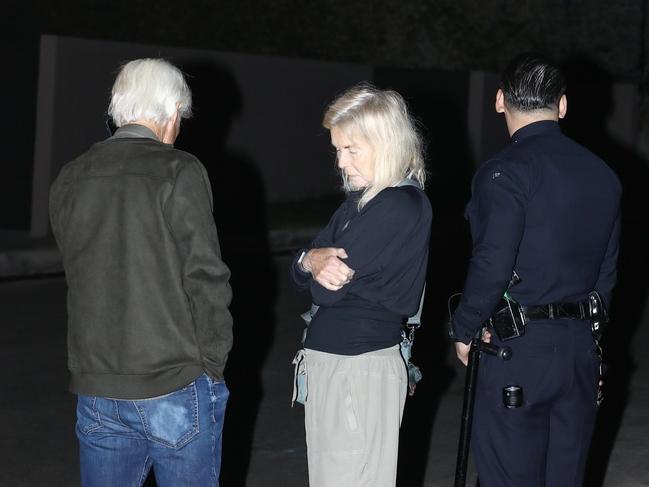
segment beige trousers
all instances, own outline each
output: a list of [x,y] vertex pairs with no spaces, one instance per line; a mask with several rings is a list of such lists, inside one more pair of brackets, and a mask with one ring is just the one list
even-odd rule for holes
[[399,432],[407,391],[407,376],[405,365],[397,346],[356,356],[337,355],[305,349],[305,359],[307,372],[308,394],[305,406],[305,423],[310,487],[393,487],[396,483]]

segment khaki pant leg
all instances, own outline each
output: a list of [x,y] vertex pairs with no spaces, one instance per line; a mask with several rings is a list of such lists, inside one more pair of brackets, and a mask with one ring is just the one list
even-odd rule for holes
[[399,430],[407,389],[406,369],[397,347],[355,356],[344,356],[307,350],[306,355],[308,375],[308,398],[305,407],[305,423],[307,440],[310,487],[393,487],[396,482]]

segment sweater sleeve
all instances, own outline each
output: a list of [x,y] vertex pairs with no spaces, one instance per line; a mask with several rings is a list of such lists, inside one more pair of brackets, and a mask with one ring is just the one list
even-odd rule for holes
[[165,206],[165,212],[168,224],[175,240],[182,264],[183,286],[189,301],[203,360],[209,362],[219,370],[223,371],[232,343],[232,318],[228,309],[232,294],[229,283],[230,271],[221,259],[220,249],[217,232],[212,214],[212,196],[205,168],[195,160],[182,168],[177,175],[173,190]]
[[339,301],[352,289],[356,286],[367,284],[378,277],[382,270],[385,260],[393,250],[399,246],[399,242],[404,240],[419,220],[420,208],[415,197],[405,190],[398,188],[388,188],[374,198],[349,225],[337,240],[335,246],[344,249],[349,257],[343,261],[355,271],[352,281],[337,291],[328,290],[311,279],[311,292],[314,302],[319,305],[331,305]]
[[293,282],[298,289],[305,289],[309,288],[312,277],[310,273],[301,271],[297,263],[302,253],[314,248],[321,248],[334,246],[333,241],[333,235],[337,224],[343,213],[348,202],[344,202],[334,213],[325,227],[317,235],[309,247],[300,249],[294,256],[289,268],[291,277]]

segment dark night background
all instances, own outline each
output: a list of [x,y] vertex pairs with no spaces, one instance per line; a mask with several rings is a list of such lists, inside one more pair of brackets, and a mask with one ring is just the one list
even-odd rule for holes
[[[569,114],[563,126],[567,133],[609,162],[624,184],[623,229],[619,282],[613,309],[613,321],[626,325],[607,338],[609,398],[601,412],[586,485],[600,486],[629,394],[629,382],[636,365],[629,353],[647,298],[649,231],[649,0],[595,0],[439,1],[387,0],[371,1],[333,0],[308,1],[274,0],[97,1],[13,1],[3,2],[4,114],[1,118],[3,141],[3,174],[0,180],[0,230],[29,230],[40,34],[45,34],[306,59],[376,65],[375,84],[403,92],[420,122],[428,146],[427,163],[431,176],[428,191],[435,213],[425,317],[431,323],[443,323],[447,296],[461,287],[470,250],[468,229],[462,217],[475,164],[467,134],[466,105],[456,103],[467,86],[441,93],[431,89],[440,72],[499,71],[509,59],[521,51],[538,50],[565,64],[569,82]],[[248,162],[228,152],[222,141],[242,102],[226,73],[201,71],[201,66],[185,68],[194,75],[195,104],[202,109],[186,126],[178,145],[196,154],[206,164],[215,192],[215,216],[220,231],[224,255],[233,272],[233,287],[258,298],[254,306],[235,297],[232,311],[236,319],[247,323],[262,322],[272,315],[276,289],[276,270],[272,267],[264,184]],[[404,485],[421,486],[434,416],[439,399],[454,376],[443,363],[448,347],[441,328],[428,327],[421,332],[418,361],[438,386],[425,390],[406,414],[418,421],[404,420],[403,456],[412,464],[400,471]],[[227,372],[231,384],[253,380],[244,396],[234,394],[230,407],[241,412],[225,426],[241,436],[237,445],[224,453],[224,477],[239,486],[246,472],[256,412],[262,393],[258,380],[273,336],[272,322],[252,341],[234,348]],[[636,143],[621,143],[607,132],[606,121],[613,109],[612,86],[617,81],[631,82],[640,88]],[[228,210],[235,191],[227,181],[245,180],[251,197],[235,216]],[[328,208],[336,203],[334,197],[321,202]],[[221,91],[210,90],[213,80]],[[228,463],[227,455],[240,460]],[[289,213],[301,208],[288,206]]]
[[[512,1],[388,0],[366,1],[331,0],[317,1],[273,0],[197,0],[178,2],[141,0],[119,1],[80,0],[56,1],[9,1],[3,2],[3,48],[5,72],[5,115],[2,119],[2,132],[11,136],[4,141],[5,173],[0,183],[0,228],[28,228],[39,36],[45,33],[76,37],[202,48],[225,51],[363,63],[389,67],[464,71],[482,69],[498,72],[509,58],[523,50],[539,50],[559,60],[579,58],[593,63],[611,78],[631,80],[641,85],[643,96],[642,116],[644,140],[649,132],[648,92],[649,82],[647,0],[524,0]],[[601,93],[594,92],[587,106],[601,118]]]

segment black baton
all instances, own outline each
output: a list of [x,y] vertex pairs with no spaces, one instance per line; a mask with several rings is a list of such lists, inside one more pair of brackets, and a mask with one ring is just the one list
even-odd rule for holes
[[497,357],[503,360],[509,360],[512,355],[512,351],[510,347],[506,346],[500,347],[481,341],[482,329],[480,329],[472,340],[468,360],[466,375],[459,441],[455,475],[455,482],[454,487],[465,487],[469,449],[475,397],[475,389],[477,381],[477,375],[480,359],[481,351]]

